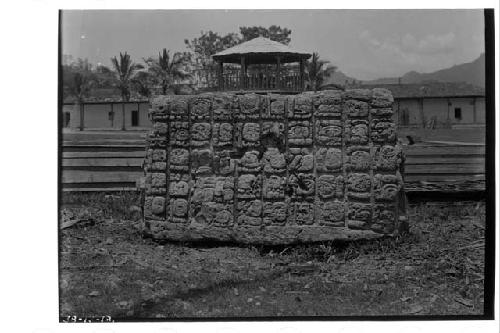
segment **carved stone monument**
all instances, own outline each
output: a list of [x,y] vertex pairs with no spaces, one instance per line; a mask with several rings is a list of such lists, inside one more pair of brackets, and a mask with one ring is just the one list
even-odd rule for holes
[[405,220],[405,212],[399,210],[398,202],[403,183],[400,172],[403,160],[401,147],[397,144],[395,125],[392,119],[393,98],[389,90],[379,89],[367,90],[358,89],[345,91],[326,91],[287,96],[273,95],[214,93],[191,96],[161,96],[153,99],[150,115],[154,125],[148,137],[147,157],[145,162],[146,192],[144,207],[145,230],[156,239],[183,240],[214,240],[266,244],[280,244],[341,239],[373,238],[397,233],[401,221]]

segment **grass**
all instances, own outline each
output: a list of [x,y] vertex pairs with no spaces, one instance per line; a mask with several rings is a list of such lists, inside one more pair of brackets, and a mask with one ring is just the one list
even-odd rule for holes
[[484,249],[480,244],[484,239],[485,208],[483,202],[422,203],[410,205],[411,228],[409,233],[393,239],[388,238],[372,241],[336,242],[280,247],[240,246],[221,244],[157,243],[141,237],[139,214],[127,208],[139,204],[141,199],[135,194],[125,193],[119,196],[107,197],[103,194],[88,195],[64,195],[63,208],[74,211],[91,209],[95,211],[96,224],[82,224],[61,231],[60,244],[60,316],[76,315],[81,317],[110,315],[114,318],[202,318],[308,316],[433,315],[452,315],[483,314]]

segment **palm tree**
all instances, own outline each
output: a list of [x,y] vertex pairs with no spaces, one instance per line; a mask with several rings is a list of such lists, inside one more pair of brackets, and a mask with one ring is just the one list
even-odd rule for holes
[[66,92],[70,95],[74,97],[76,101],[76,105],[78,105],[80,118],[80,124],[79,128],[82,132],[84,128],[84,113],[83,104],[85,100],[90,94],[90,92],[96,82],[94,77],[88,66],[82,66],[81,58],[79,59],[80,63],[75,65],[68,66],[64,66],[63,73],[63,80]]
[[111,58],[116,84],[120,91],[122,99],[122,130],[125,130],[125,102],[130,101],[131,84],[138,70],[142,69],[144,67],[142,65],[134,63],[126,51],[123,55],[120,51],[120,57],[119,61],[116,57]]
[[308,78],[309,83],[312,87],[315,92],[322,84],[325,78],[328,77],[332,67],[323,67],[329,63],[329,61],[321,60],[319,54],[316,52],[314,52],[310,61],[307,61],[306,66],[306,70]]
[[147,98],[151,97],[152,93],[152,89],[150,88],[154,85],[153,79],[151,73],[147,71],[142,70],[137,72],[136,76],[132,79],[132,83],[134,90],[142,96]]
[[164,48],[162,52],[158,56],[158,61],[152,58],[144,59],[144,60],[148,66],[148,69],[157,82],[161,87],[163,94],[166,94],[167,90],[175,80],[182,80],[190,78],[192,74],[185,72],[184,67],[190,60],[190,55],[187,53],[182,53],[178,52],[174,53],[173,57],[170,57],[170,51],[168,51]]

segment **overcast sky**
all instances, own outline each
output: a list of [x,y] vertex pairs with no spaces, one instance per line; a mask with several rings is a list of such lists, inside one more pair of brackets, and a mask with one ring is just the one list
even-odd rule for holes
[[275,24],[292,30],[290,46],[298,49],[319,52],[321,57],[329,60],[347,75],[363,80],[394,76],[400,76],[409,71],[429,72],[474,60],[484,49],[484,29],[483,10],[463,10],[249,10],[159,10],[155,11],[135,10],[63,11],[62,28],[63,54],[69,54],[75,57],[87,58],[93,63],[110,64],[109,58],[126,50],[137,61],[148,56],[155,55],[164,47],[173,51],[185,51],[184,39],[191,39],[199,36],[201,31],[211,30],[220,34],[239,31],[239,27],[259,25],[266,27]]

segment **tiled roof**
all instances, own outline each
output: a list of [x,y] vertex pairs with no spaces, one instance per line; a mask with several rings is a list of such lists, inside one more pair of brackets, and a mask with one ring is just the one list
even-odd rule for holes
[[[444,82],[433,82],[431,83],[407,84],[381,84],[369,85],[367,84],[357,85],[356,88],[364,88],[368,89],[377,88],[385,88],[391,91],[395,99],[396,98],[410,98],[425,97],[429,98],[434,97],[448,97],[485,96],[485,92],[484,88],[479,87],[466,83]],[[347,88],[355,88],[350,86]]]

